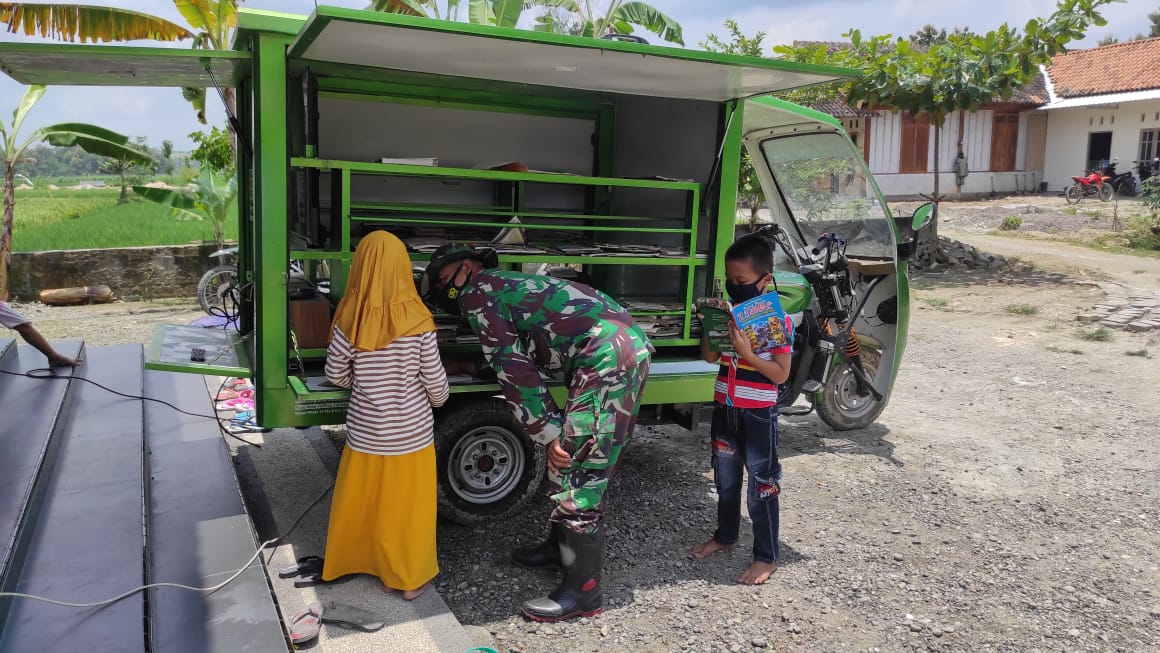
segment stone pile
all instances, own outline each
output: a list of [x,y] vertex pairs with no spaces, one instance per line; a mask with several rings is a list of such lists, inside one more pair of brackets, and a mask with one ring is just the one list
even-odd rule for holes
[[1077,316],[1078,321],[1086,323],[1099,323],[1106,327],[1119,329],[1131,332],[1146,332],[1160,329],[1160,291],[1127,287],[1112,283],[1099,283],[1106,295],[1104,301],[1096,305],[1087,313]]
[[910,262],[914,268],[930,271],[943,267],[953,268],[958,267],[964,267],[970,269],[997,269],[1005,267],[1009,264],[1007,259],[1003,256],[988,254],[979,250],[971,245],[945,237],[939,236],[939,249],[934,254],[934,261],[929,261],[929,256],[917,256]]

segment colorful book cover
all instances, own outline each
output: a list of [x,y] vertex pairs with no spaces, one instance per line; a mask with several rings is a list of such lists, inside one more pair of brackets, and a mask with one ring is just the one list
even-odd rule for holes
[[733,348],[729,333],[729,323],[734,321],[749,340],[753,351],[760,352],[780,349],[791,346],[790,336],[786,328],[786,317],[776,293],[771,292],[759,296],[733,307],[727,300],[716,298],[701,298],[696,303],[698,311],[702,316],[703,330],[708,342],[710,351],[732,353]]

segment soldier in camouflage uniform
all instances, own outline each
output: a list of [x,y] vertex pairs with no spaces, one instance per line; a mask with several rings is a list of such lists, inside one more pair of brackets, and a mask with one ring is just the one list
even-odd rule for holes
[[[524,603],[524,614],[535,620],[554,621],[597,614],[603,610],[599,584],[603,556],[602,501],[610,478],[631,435],[653,347],[629,314],[610,297],[585,285],[551,277],[494,270],[494,253],[457,246],[446,246],[435,253],[428,268],[429,295],[440,308],[452,313],[462,312],[478,336],[489,363],[495,368],[506,399],[514,406],[530,437],[547,446],[554,507],[549,538],[537,546],[514,551],[513,562],[528,568],[565,568],[561,585],[547,597]],[[545,387],[542,371],[563,371],[569,396],[562,412]]]

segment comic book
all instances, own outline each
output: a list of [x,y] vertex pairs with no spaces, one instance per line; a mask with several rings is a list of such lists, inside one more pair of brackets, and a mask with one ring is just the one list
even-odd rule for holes
[[776,293],[770,292],[734,306],[727,300],[707,297],[696,300],[697,311],[702,315],[703,331],[708,342],[710,351],[732,353],[734,349],[729,334],[729,324],[734,321],[743,333],[747,336],[754,351],[759,352],[786,347],[791,343],[786,327],[786,317]]

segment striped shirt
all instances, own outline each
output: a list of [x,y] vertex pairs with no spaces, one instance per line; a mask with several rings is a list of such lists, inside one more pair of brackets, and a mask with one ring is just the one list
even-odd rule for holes
[[361,453],[381,455],[400,455],[418,451],[432,444],[434,439],[432,406],[439,407],[449,398],[449,384],[439,355],[435,331],[430,331],[397,339],[381,350],[357,352],[339,328],[335,327],[328,352],[325,370],[328,380],[336,385],[351,389],[351,398],[347,413],[348,446]]
[[[774,406],[778,403],[778,386],[739,357],[724,352],[720,358],[719,372],[715,382],[714,401],[719,404],[741,408],[764,408]],[[758,356],[764,360],[771,361],[774,354],[791,353],[793,348],[789,345],[782,347],[759,352]],[[793,327],[790,318],[786,316],[785,323],[786,330],[792,342]]]

